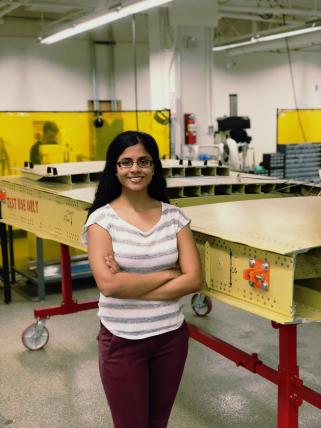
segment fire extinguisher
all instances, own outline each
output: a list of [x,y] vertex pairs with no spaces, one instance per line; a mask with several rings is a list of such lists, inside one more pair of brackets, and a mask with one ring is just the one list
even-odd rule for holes
[[185,144],[196,144],[197,129],[196,120],[195,114],[191,113],[188,113],[184,114],[184,120],[185,140]]

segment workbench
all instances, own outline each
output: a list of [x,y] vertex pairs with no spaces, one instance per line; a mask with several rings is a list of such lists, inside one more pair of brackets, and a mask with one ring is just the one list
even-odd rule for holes
[[[217,299],[272,321],[274,327],[279,328],[280,340],[280,363],[278,371],[264,365],[256,354],[248,354],[190,324],[191,337],[232,360],[237,364],[262,376],[278,385],[278,428],[296,428],[298,424],[298,406],[305,400],[321,409],[321,395],[303,385],[296,360],[296,331],[297,323],[321,321],[321,272],[321,186],[236,173],[226,174],[226,170],[208,165],[209,170],[205,172],[204,166],[179,165],[171,163],[166,174],[168,186],[172,194],[171,202],[184,208],[185,212],[192,220],[192,228],[201,257],[206,281],[201,296]],[[97,301],[79,303],[73,300],[70,264],[69,246],[84,249],[79,237],[87,215],[87,209],[93,199],[97,181],[102,165],[97,163],[93,165],[54,165],[34,171],[26,167],[20,176],[0,178],[1,214],[1,237],[5,283],[5,297],[7,304],[11,299],[8,283],[5,226],[9,225],[18,227],[34,233],[41,238],[54,240],[61,243],[62,305],[34,310],[34,315],[37,321],[26,328],[23,334],[23,343],[30,349],[39,349],[46,345],[49,335],[45,322],[47,318],[56,315],[68,314],[97,307]]]
[[201,257],[205,279],[203,294],[272,321],[272,327],[279,329],[279,366],[277,370],[265,365],[256,353],[249,354],[191,325],[190,330],[191,337],[245,368],[276,384],[278,388],[278,428],[298,428],[298,408],[304,400],[321,409],[321,394],[306,387],[300,377],[297,359],[297,325],[301,323],[321,321],[321,196],[314,196],[235,202],[188,207],[183,210],[192,220],[191,225]]

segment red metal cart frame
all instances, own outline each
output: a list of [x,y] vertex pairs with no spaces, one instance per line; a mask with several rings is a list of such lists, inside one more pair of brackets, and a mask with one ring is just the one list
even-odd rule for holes
[[[299,406],[305,401],[318,408],[321,409],[321,394],[305,386],[299,376],[299,368],[297,360],[297,325],[293,324],[283,325],[272,322],[272,326],[279,330],[279,362],[278,371],[264,364],[255,353],[249,354],[218,338],[204,331],[192,324],[189,324],[190,337],[232,361],[237,365],[263,377],[278,386],[278,428],[298,428],[299,410]],[[68,246],[61,244],[62,299],[61,305],[38,309],[35,309],[34,314],[37,320],[45,319],[55,315],[64,315],[97,307],[97,301],[90,301],[79,303],[73,300],[72,293],[72,283],[69,250]]]
[[242,367],[250,371],[263,377],[278,386],[278,428],[298,428],[299,406],[302,404],[303,400],[320,409],[321,409],[321,394],[303,385],[303,381],[299,377],[299,367],[297,363],[297,325],[293,324],[283,325],[272,322],[272,327],[279,329],[279,362],[278,371],[264,364],[258,357],[257,353],[249,354],[231,345],[189,323],[190,337],[208,347],[223,356],[236,363],[237,366]]

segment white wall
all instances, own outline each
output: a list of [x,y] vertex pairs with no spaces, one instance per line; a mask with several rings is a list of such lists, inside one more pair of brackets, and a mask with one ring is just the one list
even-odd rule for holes
[[83,110],[87,108],[87,99],[92,98],[89,43],[81,41],[67,41],[62,45],[44,46],[31,39],[15,38],[1,38],[0,51],[0,94],[0,110]]
[[197,123],[197,145],[209,145],[213,143],[213,136],[208,134],[208,127],[213,124],[213,120],[211,112],[211,85],[210,62],[212,59],[212,53],[209,44],[210,31],[206,28],[188,27],[176,27],[175,43],[173,48],[173,65],[170,72],[174,71],[175,77],[170,88],[170,107],[172,111],[175,138],[176,154],[189,153],[184,143],[185,142],[183,117],[185,113],[191,113],[195,114]]
[[[213,90],[214,94],[214,115],[218,117],[229,114],[229,94],[238,93],[238,115],[248,115],[251,120],[251,128],[248,133],[253,139],[251,143],[257,154],[257,161],[261,160],[261,154],[276,151],[277,108],[295,109],[295,103],[287,54],[265,52],[229,57],[222,54],[214,56]],[[321,58],[319,53],[307,52],[291,52],[292,65],[298,108],[321,108],[321,76],[320,72]]]
[[[116,92],[116,98],[122,100],[122,110],[135,110],[135,96],[134,73],[134,68],[133,49],[131,43],[125,43],[121,42],[116,45],[115,50],[115,70]],[[138,101],[137,110],[146,110],[150,109],[150,97],[149,74],[149,51],[148,44],[138,43],[136,49],[137,71],[137,89]]]
[[181,42],[180,51],[181,60],[180,61],[181,91],[182,107],[183,113],[195,113],[197,120],[197,136],[198,144],[203,145],[212,144],[213,139],[211,135],[208,135],[208,126],[212,125],[209,111],[209,101],[210,95],[209,78],[210,74],[209,72],[208,55],[212,53],[208,48],[207,38],[208,32],[206,28],[185,28],[181,34],[181,38],[195,36],[195,46],[189,46],[188,38],[184,47],[184,42]]
[[[48,46],[44,46],[29,38],[1,38],[0,49],[0,110],[6,110],[17,111],[21,110],[48,111],[87,111],[87,101],[94,98],[92,74],[90,42],[86,40],[72,39],[56,44]],[[114,47],[115,77],[115,95],[117,99],[122,99],[123,110],[131,110],[135,109],[134,100],[134,79],[132,46],[128,43],[119,43]],[[97,99],[109,99],[113,96],[111,76],[112,56],[112,47],[103,45],[96,45],[97,78]],[[148,61],[148,45],[139,43],[137,47],[137,59],[139,64],[137,69],[139,109],[148,109],[150,104]]]

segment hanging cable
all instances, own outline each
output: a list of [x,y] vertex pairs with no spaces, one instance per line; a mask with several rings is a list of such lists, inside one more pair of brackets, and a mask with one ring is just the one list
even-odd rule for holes
[[307,143],[307,139],[305,133],[299,110],[295,85],[293,70],[291,55],[288,40],[289,39],[285,38],[287,56],[288,58],[289,68],[290,72],[292,89],[295,106],[295,108],[297,115],[298,123],[302,134],[303,140],[303,142]]
[[134,83],[135,103],[136,123],[136,128],[137,132],[139,130],[138,111],[138,103],[137,82],[137,57],[136,36],[136,17],[135,13],[132,17],[132,35],[133,51],[133,55],[134,75]]

